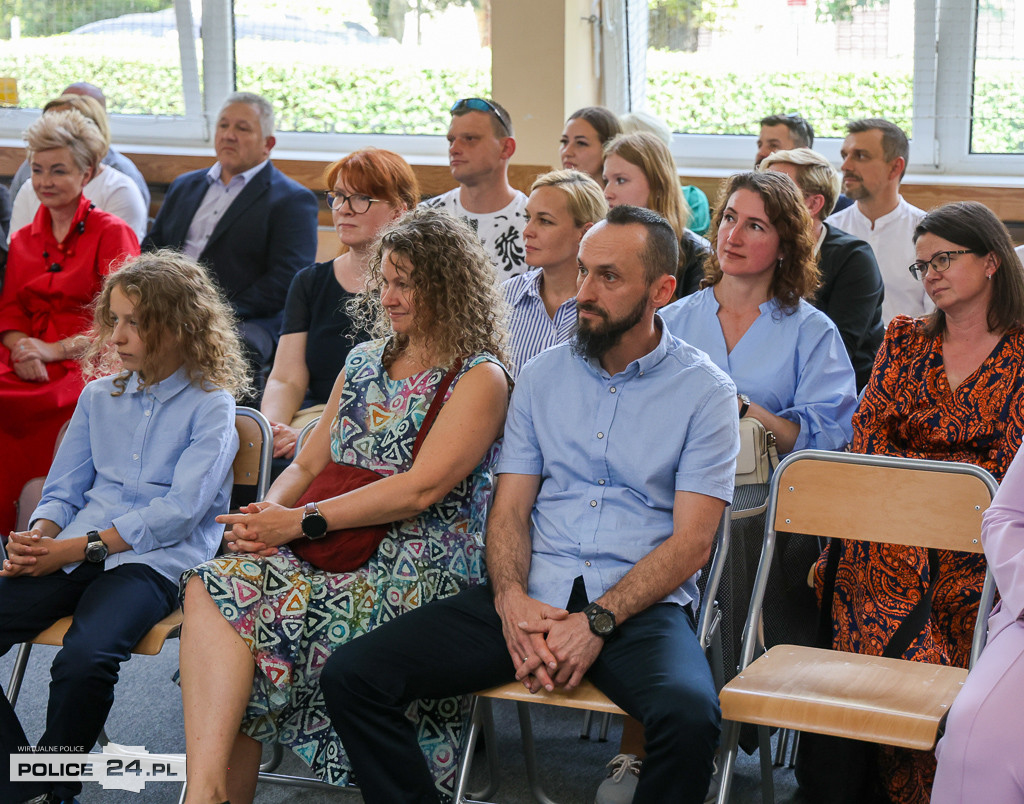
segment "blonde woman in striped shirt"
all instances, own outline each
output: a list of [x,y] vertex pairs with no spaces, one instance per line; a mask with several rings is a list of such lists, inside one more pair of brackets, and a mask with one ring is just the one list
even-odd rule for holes
[[512,364],[513,377],[530,358],[547,348],[569,339],[576,323],[575,298],[578,269],[577,251],[584,233],[607,214],[608,208],[601,186],[588,175],[576,170],[556,170],[540,176],[533,184],[526,208],[527,224],[523,233],[527,263],[533,270],[506,280],[501,287],[510,309],[508,350]]

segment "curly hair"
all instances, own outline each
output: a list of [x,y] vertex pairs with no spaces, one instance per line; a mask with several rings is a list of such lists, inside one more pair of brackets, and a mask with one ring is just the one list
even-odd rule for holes
[[488,351],[506,363],[506,306],[495,281],[495,270],[474,232],[462,221],[440,210],[416,208],[383,230],[370,262],[365,290],[349,303],[349,312],[358,323],[375,337],[391,337],[384,354],[384,365],[389,366],[408,342],[408,336],[394,333],[388,315],[381,302],[384,257],[395,253],[411,264],[409,279],[415,311],[415,325],[418,333],[424,337],[440,366],[450,367],[460,358],[477,352]]
[[164,249],[134,258],[106,278],[103,289],[94,304],[94,316],[89,345],[82,359],[84,373],[91,378],[119,372],[114,395],[123,393],[131,373],[122,369],[109,342],[114,326],[110,310],[111,292],[117,287],[134,305],[134,315],[146,352],[139,378],[140,385],[146,386],[145,377],[165,338],[172,337],[192,383],[204,388],[220,387],[240,398],[252,392],[249,371],[231,309],[205,269],[195,261],[173,250]]
[[715,206],[715,212],[709,237],[715,248],[705,261],[705,276],[700,287],[710,287],[721,281],[723,274],[717,255],[718,234],[728,201],[735,192],[745,189],[757,194],[763,202],[768,219],[778,234],[783,257],[774,269],[769,291],[782,310],[788,314],[795,312],[801,298],[811,298],[816,291],[819,281],[812,221],[804,203],[801,191],[788,175],[774,171],[762,172],[752,171],[735,174],[724,181]]

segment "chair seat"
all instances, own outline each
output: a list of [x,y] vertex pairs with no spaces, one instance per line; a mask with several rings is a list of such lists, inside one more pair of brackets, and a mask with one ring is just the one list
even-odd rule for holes
[[772,648],[733,679],[719,692],[724,719],[859,739],[920,750],[930,750],[934,746],[940,724],[967,677],[967,669],[792,645],[781,645]]
[[518,681],[498,686],[475,694],[481,697],[509,700],[526,703],[538,703],[615,714],[626,714],[623,710],[613,703],[590,682],[585,679],[578,687],[571,691],[567,691],[558,688],[550,693],[543,689],[535,693],[531,693]]
[[[182,610],[178,608],[151,628],[149,632],[133,647],[132,654],[155,655],[159,653],[167,639],[177,637],[183,618]],[[63,639],[72,622],[72,616],[67,616],[57,621],[34,638],[31,642],[37,644],[59,646],[63,645]]]

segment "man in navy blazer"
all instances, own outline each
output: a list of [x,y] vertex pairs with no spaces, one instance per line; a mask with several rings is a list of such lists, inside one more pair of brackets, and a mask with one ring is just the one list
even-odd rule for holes
[[219,114],[214,143],[218,161],[212,168],[185,173],[173,182],[142,248],[175,248],[205,264],[215,276],[239,318],[242,336],[250,350],[250,358],[255,370],[269,363],[277,341],[286,296],[293,274],[314,262],[317,245],[317,203],[314,194],[282,173],[269,161],[270,150],[275,146],[273,108],[261,95],[238,91],[227,98]]

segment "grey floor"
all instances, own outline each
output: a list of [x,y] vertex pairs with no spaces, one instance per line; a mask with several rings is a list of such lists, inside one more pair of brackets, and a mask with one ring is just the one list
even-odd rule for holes
[[[184,753],[180,692],[170,679],[177,665],[177,646],[172,641],[158,657],[136,657],[124,666],[107,728],[112,740],[123,745],[142,746],[152,753]],[[548,795],[562,804],[590,804],[604,773],[604,764],[616,753],[621,725],[613,720],[608,742],[598,742],[596,724],[592,731],[595,740],[579,739],[582,717],[578,711],[541,706],[531,707],[541,771]],[[495,716],[499,758],[501,765],[501,785],[494,799],[498,802],[532,802],[526,782],[516,714],[512,703],[496,702]],[[48,668],[56,648],[35,646],[17,709],[30,740],[36,740],[42,731],[48,680]],[[85,804],[173,804],[179,800],[180,784],[150,781],[141,793],[105,790],[95,783],[86,784],[81,800]],[[359,802],[361,798],[356,791],[320,792],[261,783],[255,800],[261,804],[295,803],[308,804]],[[758,758],[741,755],[731,800],[737,804],[760,802]],[[796,790],[792,771],[782,768],[775,770],[776,800],[781,804],[795,804],[802,800]],[[306,776],[304,764],[288,753],[281,771]],[[0,658],[0,686],[6,688],[14,652]],[[481,753],[473,774],[482,774],[484,763]]]

